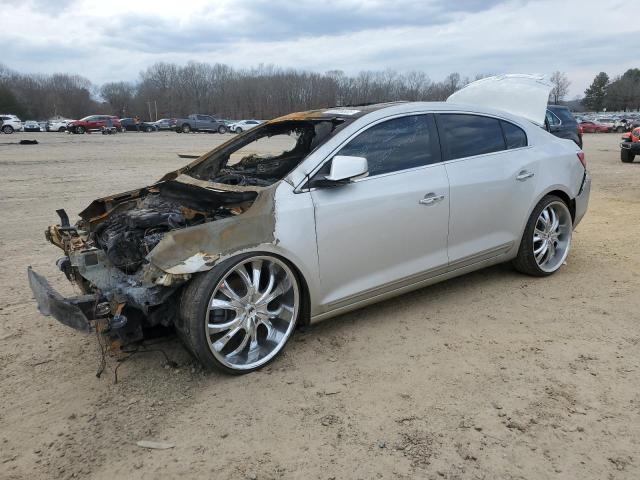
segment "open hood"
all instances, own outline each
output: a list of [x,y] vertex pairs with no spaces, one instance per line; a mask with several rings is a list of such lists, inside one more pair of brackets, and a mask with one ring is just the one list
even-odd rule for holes
[[461,104],[484,107],[502,110],[514,115],[523,117],[539,125],[543,125],[545,117],[548,100],[552,85],[545,80],[544,76],[524,74],[507,74],[489,77],[471,83],[448,97],[447,102]]

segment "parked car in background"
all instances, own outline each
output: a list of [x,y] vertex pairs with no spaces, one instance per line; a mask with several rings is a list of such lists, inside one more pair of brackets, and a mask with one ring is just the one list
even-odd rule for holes
[[154,132],[159,130],[155,124],[151,122],[145,122],[141,121],[137,126],[134,118],[127,118],[129,117],[120,119],[120,123],[122,131],[133,131],[150,132]]
[[610,132],[614,130],[616,123],[616,122],[613,118],[609,117],[598,117],[595,122],[603,126],[607,127],[609,133]]
[[568,107],[556,105],[548,105],[545,120],[546,127],[550,133],[557,137],[572,140],[582,149],[582,131]]
[[151,124],[156,126],[159,130],[171,130],[175,129],[176,125],[176,119],[174,118],[163,118],[151,123]]
[[[339,315],[394,296],[485,267],[511,261],[519,272],[545,278],[562,268],[569,253],[573,231],[586,213],[591,183],[583,153],[575,144],[556,138],[542,128],[550,86],[531,76],[487,77],[456,92],[445,102],[401,102],[334,108],[294,113],[265,123],[207,153],[187,166],[169,173],[153,185],[95,200],[80,215],[79,223],[71,225],[64,210],[57,210],[61,223],[47,228],[46,239],[65,253],[57,265],[84,294],[68,299],[55,292],[47,280],[28,267],[29,282],[41,312],[81,331],[90,331],[98,318],[113,342],[126,345],[144,339],[144,331],[158,325],[173,325],[182,340],[204,366],[236,374],[247,373],[266,365],[280,353],[298,326]],[[470,87],[476,95],[464,95]]]
[[584,121],[579,124],[584,134],[585,133],[605,133],[610,131],[609,127],[593,121]]
[[67,125],[75,120],[69,119],[53,119],[46,122],[46,126],[45,127],[46,131],[53,132],[63,132],[67,130]]
[[86,132],[101,130],[108,125],[107,119],[111,120],[112,127],[115,127],[119,132],[121,129],[120,121],[117,116],[99,115],[92,115],[72,122],[68,124],[67,129],[70,132],[76,134],[82,134]]
[[636,155],[640,155],[640,127],[636,127],[630,132],[624,134],[622,138],[623,142],[620,144],[621,150],[621,161],[624,163],[629,163],[633,162]]
[[23,123],[23,131],[26,132],[40,132],[41,130],[40,124],[36,121],[32,120],[29,120]]
[[227,133],[228,129],[226,124],[222,120],[217,119],[210,115],[196,114],[191,114],[186,118],[180,119],[176,119],[175,131],[178,133],[186,133],[203,131],[212,133],[216,132],[222,134]]
[[236,122],[229,125],[229,129],[230,131],[238,134],[255,127],[259,125],[264,122],[256,120],[243,120]]
[[2,124],[1,131],[6,134],[14,133],[14,131],[22,131],[23,127],[23,123],[16,115],[8,114],[0,114],[0,120],[2,120]]

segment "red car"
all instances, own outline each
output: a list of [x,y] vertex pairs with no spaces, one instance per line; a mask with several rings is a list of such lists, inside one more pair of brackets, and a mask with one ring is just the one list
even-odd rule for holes
[[102,115],[92,115],[72,122],[67,127],[68,131],[75,134],[81,134],[92,131],[100,130],[107,125],[109,118],[111,121],[111,126],[116,128],[117,131],[121,131],[120,119],[116,116]]
[[579,125],[584,133],[605,133],[610,131],[610,128],[604,125],[595,122],[587,121],[582,121]]

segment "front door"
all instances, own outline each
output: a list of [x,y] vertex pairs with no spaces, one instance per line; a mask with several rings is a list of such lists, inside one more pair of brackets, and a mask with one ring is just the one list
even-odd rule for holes
[[336,154],[368,158],[369,175],[345,185],[329,188],[318,188],[312,191],[315,213],[322,298],[320,302],[327,311],[355,302],[363,298],[394,289],[416,281],[429,272],[448,265],[447,242],[449,210],[449,185],[445,169],[441,162],[440,151],[433,114],[423,114],[399,117],[377,123],[351,138]]

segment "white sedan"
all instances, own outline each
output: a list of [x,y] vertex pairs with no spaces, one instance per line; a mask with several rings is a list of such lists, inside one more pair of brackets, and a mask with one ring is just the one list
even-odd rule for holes
[[55,119],[47,121],[46,126],[46,130],[50,132],[66,132],[68,123],[75,121],[70,119]]
[[260,368],[279,355],[298,325],[335,316],[366,305],[498,263],[511,262],[518,271],[542,278],[560,270],[570,250],[573,231],[587,211],[590,187],[584,154],[573,141],[558,138],[542,129],[550,85],[536,77],[512,75],[482,79],[451,96],[447,102],[403,102],[323,109],[290,114],[267,122],[227,142],[151,186],[96,200],[80,214],[82,220],[72,227],[64,210],[57,210],[62,222],[47,229],[47,239],[66,253],[59,265],[67,277],[89,294],[64,300],[43,278],[29,268],[29,281],[41,311],[78,330],[89,331],[98,319],[109,322],[108,334],[126,344],[142,338],[145,330],[158,324],[173,325],[184,343],[206,367],[241,374]]
[[230,131],[238,134],[250,129],[254,128],[259,125],[263,123],[263,121],[255,120],[242,120],[229,125]]

